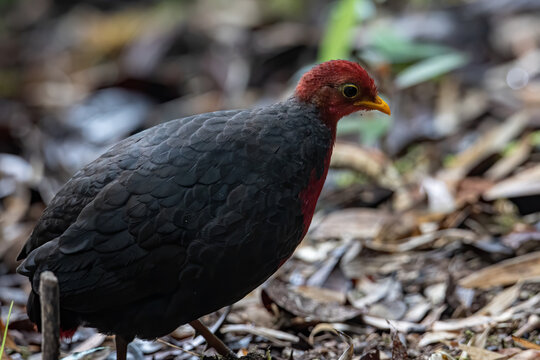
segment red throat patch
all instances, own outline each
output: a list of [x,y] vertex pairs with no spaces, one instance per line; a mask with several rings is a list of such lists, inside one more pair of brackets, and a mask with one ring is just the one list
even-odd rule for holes
[[302,213],[304,217],[304,227],[302,237],[303,238],[307,232],[311,223],[317,202],[328,173],[333,144],[332,140],[332,145],[329,149],[324,162],[324,172],[318,179],[315,170],[312,170],[308,186],[300,192],[299,197],[302,203]]

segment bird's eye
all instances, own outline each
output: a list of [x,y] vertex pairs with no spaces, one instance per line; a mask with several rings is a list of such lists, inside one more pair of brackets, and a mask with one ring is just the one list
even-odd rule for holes
[[358,89],[356,85],[352,84],[347,84],[343,86],[342,90],[342,94],[347,98],[354,98],[358,93]]

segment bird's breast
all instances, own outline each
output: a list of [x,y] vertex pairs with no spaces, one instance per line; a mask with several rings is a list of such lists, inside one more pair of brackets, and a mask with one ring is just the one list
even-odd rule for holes
[[303,227],[302,238],[306,234],[310,226],[317,202],[328,173],[331,155],[332,153],[332,147],[329,147],[324,160],[324,170],[320,176],[317,175],[316,169],[312,169],[307,187],[300,192],[299,197],[301,204],[301,209],[303,217]]

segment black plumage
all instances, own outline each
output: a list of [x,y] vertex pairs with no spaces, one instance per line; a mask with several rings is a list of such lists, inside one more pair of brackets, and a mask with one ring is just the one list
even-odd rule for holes
[[260,109],[209,113],[171,121],[149,129],[122,141],[77,173],[58,193],[44,213],[18,259],[26,258],[17,271],[31,279],[34,291],[30,297],[28,307],[31,320],[39,324],[39,302],[36,292],[39,287],[39,274],[47,269],[53,271],[59,279],[62,328],[68,329],[84,324],[98,328],[101,332],[119,334],[128,339],[137,336],[150,339],[167,334],[178,326],[238,300],[269,277],[297,246],[304,232],[304,217],[300,193],[307,188],[313,172],[321,178],[332,141],[332,130],[319,120],[320,115],[316,107],[291,99],[285,102]]
[[[377,110],[390,115],[390,108],[378,95],[373,81],[362,67],[352,62],[338,60],[321,63],[302,77],[292,97],[284,102],[258,109],[213,112],[171,121],[151,128],[122,141],[73,176],[57,194],[45,211],[19,256],[24,261],[17,270],[30,278],[32,288],[27,309],[31,321],[40,324],[39,274],[49,269],[58,276],[60,291],[60,323],[65,332],[83,324],[98,328],[101,332],[116,334],[118,359],[125,360],[127,344],[134,336],[150,339],[167,334],[183,323],[202,329],[195,319],[238,300],[264,281],[290,256],[307,230],[328,170],[338,119],[357,110]],[[203,336],[223,355],[229,352],[219,340],[203,332]]]

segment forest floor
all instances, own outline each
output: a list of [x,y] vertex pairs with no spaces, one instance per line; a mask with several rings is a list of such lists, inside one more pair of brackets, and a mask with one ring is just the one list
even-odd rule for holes
[[[355,40],[348,51],[376,78],[382,95],[392,106],[392,120],[377,115],[353,116],[342,120],[327,181],[308,234],[291,259],[272,278],[237,304],[201,319],[241,356],[254,352],[267,359],[334,359],[525,360],[540,359],[540,63],[540,4],[536,1],[460,1],[444,6],[402,6],[389,2],[379,7],[367,0],[361,1],[364,17],[350,30]],[[13,55],[0,60],[0,277],[0,292],[2,333],[13,301],[4,359],[38,359],[41,355],[41,338],[27,318],[25,308],[29,285],[27,279],[14,273],[17,254],[54,192],[78,169],[119,139],[157,123],[194,113],[266,104],[290,93],[301,66],[315,61],[324,22],[320,16],[329,5],[324,1],[313,1],[319,8],[278,6],[282,2],[230,1],[231,6],[217,5],[209,12],[209,2],[175,5],[167,1],[131,6],[104,6],[97,1],[84,5],[36,0],[32,12],[21,1],[12,7],[0,36],[0,52]],[[189,326],[180,326],[174,333],[155,341],[134,341],[129,350],[134,359],[190,359],[196,354],[214,354]],[[62,354],[68,359],[105,359],[115,351],[113,339],[88,328],[80,328],[71,340],[62,342]],[[184,14],[180,20],[170,16],[174,13]]]

